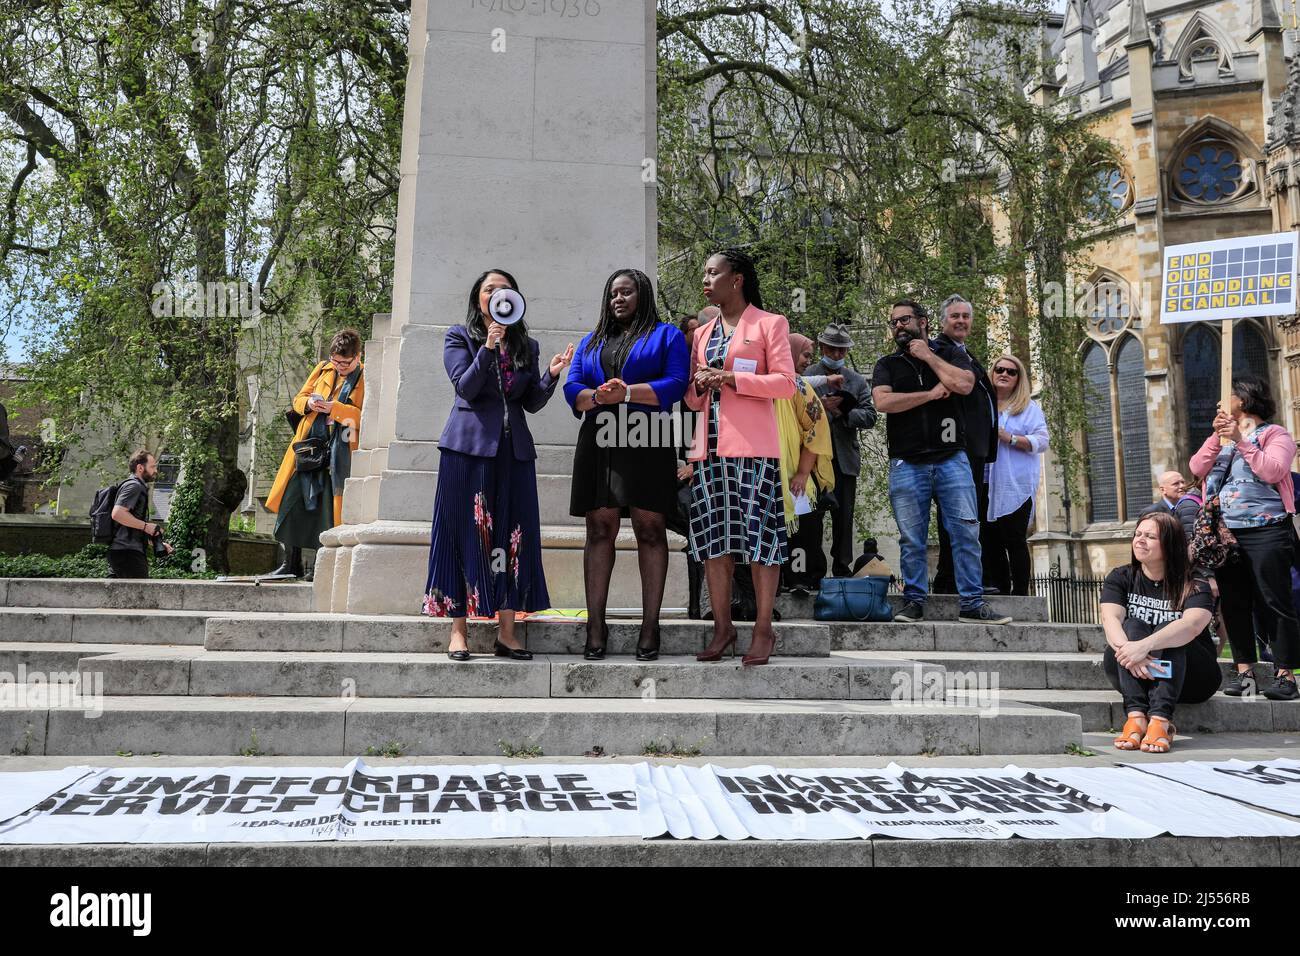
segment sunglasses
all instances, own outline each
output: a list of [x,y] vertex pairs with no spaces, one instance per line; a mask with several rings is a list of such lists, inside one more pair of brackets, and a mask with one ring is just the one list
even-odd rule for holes
[[1014,377],[1019,377],[1019,370],[1014,367],[994,367],[994,374],[1002,374]]

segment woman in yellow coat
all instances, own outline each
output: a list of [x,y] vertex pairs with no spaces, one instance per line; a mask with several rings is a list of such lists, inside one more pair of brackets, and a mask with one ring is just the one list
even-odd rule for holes
[[[331,339],[329,361],[318,363],[292,402],[294,412],[301,415],[293,440],[284,456],[266,504],[267,509],[278,514],[274,535],[286,548],[285,562],[269,576],[303,576],[302,549],[319,547],[319,534],[341,522],[342,493],[350,468],[351,454],[358,446],[361,411],[364,398],[363,366],[360,361],[361,337],[354,329],[343,329]],[[309,470],[299,470],[293,444],[311,439],[324,443],[326,449],[322,466]]]

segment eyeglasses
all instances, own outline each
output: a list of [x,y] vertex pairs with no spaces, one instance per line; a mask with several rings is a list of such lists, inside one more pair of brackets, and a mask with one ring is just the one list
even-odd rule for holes
[[1019,370],[1014,367],[994,367],[994,374],[1003,374],[1012,377],[1019,377]]
[[913,321],[915,316],[911,315],[900,317],[887,319],[886,326],[890,328],[904,326]]

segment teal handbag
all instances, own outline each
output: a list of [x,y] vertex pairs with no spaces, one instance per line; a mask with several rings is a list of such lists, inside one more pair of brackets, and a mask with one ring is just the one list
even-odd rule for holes
[[890,578],[883,576],[866,576],[859,578],[823,578],[814,608],[814,618],[819,621],[887,622],[892,620],[893,614],[886,596]]

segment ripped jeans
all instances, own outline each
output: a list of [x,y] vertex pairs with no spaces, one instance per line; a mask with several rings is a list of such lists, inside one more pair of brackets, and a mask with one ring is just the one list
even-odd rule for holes
[[913,464],[893,457],[889,465],[889,495],[900,538],[900,569],[905,583],[904,600],[924,604],[928,593],[927,546],[931,500],[939,504],[942,520],[950,538],[956,582],[962,612],[974,611],[984,604],[976,492],[966,453],[959,450],[942,461],[926,464]]

